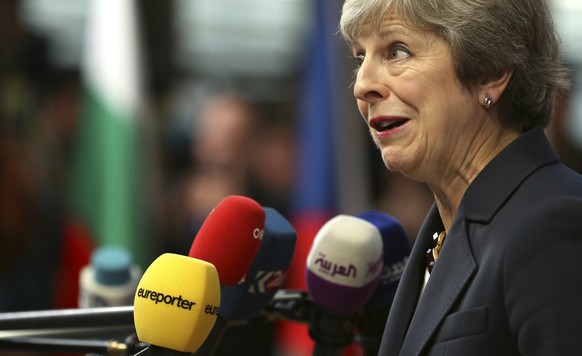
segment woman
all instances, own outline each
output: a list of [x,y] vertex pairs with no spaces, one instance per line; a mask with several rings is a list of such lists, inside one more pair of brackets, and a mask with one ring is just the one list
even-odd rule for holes
[[428,185],[434,193],[435,204],[423,223],[391,308],[380,349],[380,355],[581,355],[582,319],[582,207],[582,177],[561,164],[545,137],[543,129],[551,118],[556,94],[568,87],[567,74],[560,60],[558,41],[546,3],[542,0],[450,0],[428,1],[400,0],[346,0],[340,24],[342,34],[351,47],[358,66],[354,86],[357,104],[387,167]]

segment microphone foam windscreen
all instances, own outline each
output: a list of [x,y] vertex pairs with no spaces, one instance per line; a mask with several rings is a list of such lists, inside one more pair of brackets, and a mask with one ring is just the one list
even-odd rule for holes
[[265,217],[264,236],[259,250],[243,284],[222,288],[222,296],[221,313],[227,320],[240,320],[249,319],[256,316],[265,308],[276,292],[283,284],[294,253],[297,236],[296,231],[286,219],[273,208],[264,207]]
[[379,211],[367,211],[356,216],[374,224],[380,231],[383,243],[384,255],[384,261],[379,283],[376,290],[366,305],[372,307],[390,306],[394,298],[395,292],[411,251],[411,246],[404,229],[397,219],[390,215]]
[[346,215],[338,215],[324,224],[315,237],[307,258],[306,280],[308,292],[315,304],[337,314],[352,314],[362,307],[368,300],[377,286],[383,262],[383,248],[380,233],[374,225],[360,218]]
[[257,202],[250,198],[236,195],[232,195],[224,198],[210,213],[203,223],[194,240],[188,256],[209,262],[215,266],[219,276],[221,285],[235,285],[241,281],[247,273],[257,253],[263,238],[265,218],[265,213],[263,209]]
[[217,318],[218,309],[220,304],[220,285],[217,272],[213,265],[207,262],[188,257],[175,254],[166,253],[158,257],[145,271],[138,285],[134,300],[134,319],[135,327],[139,340],[150,344],[181,352],[195,352],[208,336]]

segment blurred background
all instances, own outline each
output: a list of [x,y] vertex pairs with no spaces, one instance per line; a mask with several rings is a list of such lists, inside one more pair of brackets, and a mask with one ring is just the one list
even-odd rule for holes
[[[91,252],[100,245],[118,245],[130,251],[136,264],[144,268],[163,252],[187,253],[198,228],[212,208],[228,194],[248,195],[264,206],[273,207],[289,219],[299,234],[296,252],[285,287],[304,289],[303,266],[312,238],[322,224],[339,213],[354,214],[375,208],[395,216],[404,226],[412,243],[433,198],[424,186],[387,172],[358,114],[351,91],[353,64],[348,50],[336,32],[342,3],[338,0],[143,0],[138,2],[115,0],[4,0],[0,2],[0,312],[77,307],[79,270],[89,262]],[[572,69],[574,88],[560,97],[556,118],[546,132],[566,164],[582,172],[582,60],[582,0],[553,0],[552,7],[564,44],[564,55]],[[276,340],[280,348],[292,348],[293,343],[271,329],[260,331],[267,340]],[[271,354],[262,348],[252,354]]]

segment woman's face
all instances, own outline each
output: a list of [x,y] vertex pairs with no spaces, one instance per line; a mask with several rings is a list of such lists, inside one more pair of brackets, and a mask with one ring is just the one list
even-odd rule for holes
[[438,176],[459,168],[468,149],[480,125],[476,121],[479,106],[475,95],[461,85],[454,71],[452,60],[447,44],[435,34],[411,28],[390,12],[378,28],[366,24],[353,45],[354,55],[359,66],[354,86],[354,92],[359,110],[369,126],[374,141],[381,151],[383,159],[388,168],[419,180],[429,182]]

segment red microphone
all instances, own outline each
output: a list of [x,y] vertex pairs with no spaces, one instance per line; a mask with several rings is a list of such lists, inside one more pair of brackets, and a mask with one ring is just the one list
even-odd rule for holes
[[231,195],[224,198],[209,214],[203,223],[194,240],[189,253],[190,257],[199,259],[213,264],[216,268],[221,285],[229,286],[236,285],[244,279],[259,249],[264,234],[265,212],[261,205],[251,198],[235,195]]

